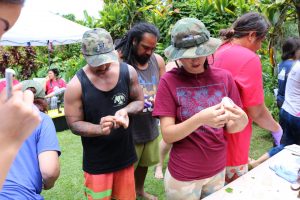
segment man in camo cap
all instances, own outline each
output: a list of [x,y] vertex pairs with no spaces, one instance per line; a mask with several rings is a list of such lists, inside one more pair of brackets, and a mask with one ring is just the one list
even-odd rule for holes
[[80,69],[69,83],[65,92],[65,111],[67,122],[72,132],[77,135],[81,136],[83,148],[83,168],[85,180],[85,194],[88,199],[135,199],[134,170],[133,164],[137,159],[133,143],[130,125],[128,116],[140,112],[143,108],[143,93],[138,83],[137,74],[133,67],[123,63],[120,64],[110,35],[105,29],[93,29],[84,33],[82,41],[82,52],[88,64]]
[[118,62],[118,57],[115,51],[114,52],[114,47],[112,39],[109,33],[104,29],[98,28],[100,29],[94,29],[90,31],[85,32],[83,36],[82,43],[82,51],[85,58],[88,64],[92,67],[97,67],[104,64],[114,62]]
[[[156,97],[153,115],[160,118],[162,134],[165,142],[173,145],[170,153],[168,167],[166,171],[164,183],[167,199],[170,200],[188,199],[192,200],[201,199],[218,190],[224,186],[225,176],[226,152],[226,143],[224,132],[233,133],[243,129],[247,122],[247,117],[243,110],[236,105],[241,105],[238,90],[231,75],[224,70],[210,68],[207,56],[213,54],[220,44],[220,40],[210,37],[209,31],[205,27],[203,23],[197,19],[191,18],[185,18],[178,21],[174,26],[171,33],[171,45],[165,51],[165,55],[171,60],[176,62],[178,67],[166,72],[160,81]],[[235,102],[232,107],[228,107],[221,102],[222,98],[228,96]]]

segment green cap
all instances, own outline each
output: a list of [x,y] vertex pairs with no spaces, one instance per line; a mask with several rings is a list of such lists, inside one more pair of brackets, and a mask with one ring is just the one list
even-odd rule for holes
[[44,98],[45,96],[45,92],[42,85],[38,82],[33,80],[25,80],[21,82],[22,84],[22,91],[24,91],[28,89],[29,88],[35,88],[36,92],[34,95],[34,98]]
[[213,54],[220,45],[221,44],[221,40],[214,38],[210,37],[210,34],[203,23],[199,20],[194,18],[184,18],[178,21],[177,21],[173,28],[171,32],[171,45],[167,48],[166,48],[164,52],[166,57],[172,61],[177,60],[183,58],[195,58],[199,57],[206,56]]
[[104,64],[118,61],[118,57],[114,49],[113,41],[109,32],[108,33],[105,29],[99,28],[95,29],[93,29],[85,32],[82,39],[82,52],[88,64],[93,67],[97,67]]

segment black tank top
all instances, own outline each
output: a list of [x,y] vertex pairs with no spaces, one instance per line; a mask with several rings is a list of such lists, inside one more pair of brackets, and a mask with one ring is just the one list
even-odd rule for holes
[[[122,127],[114,130],[109,135],[96,137],[81,137],[83,148],[83,170],[91,174],[99,174],[117,171],[126,167],[134,163],[137,159],[133,143],[131,132],[131,125],[126,130]],[[102,91],[96,88],[82,69],[76,74],[81,84],[82,90],[82,101],[84,113],[84,121],[86,121],[95,124],[99,124],[101,117],[115,114],[115,112],[125,107],[129,104],[129,87],[130,81],[128,68],[127,64],[122,63],[120,67],[119,79],[115,87],[109,91]]]

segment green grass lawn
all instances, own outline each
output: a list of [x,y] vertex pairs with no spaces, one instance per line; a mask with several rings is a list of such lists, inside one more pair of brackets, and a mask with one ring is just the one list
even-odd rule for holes
[[[61,171],[60,176],[56,183],[54,188],[48,191],[44,191],[42,194],[46,200],[78,200],[84,198],[83,193],[83,183],[82,162],[82,149],[80,137],[74,135],[69,131],[65,131],[57,133],[60,143],[62,154],[60,157]],[[250,156],[255,159],[267,151],[272,145],[272,139],[270,134],[264,131],[256,126],[254,126],[254,133],[252,137],[251,147],[250,152]],[[165,200],[164,196],[163,181],[154,178],[154,167],[150,167],[147,176],[145,184],[145,190],[150,193],[158,196],[159,200]],[[164,169],[168,163],[165,160]]]

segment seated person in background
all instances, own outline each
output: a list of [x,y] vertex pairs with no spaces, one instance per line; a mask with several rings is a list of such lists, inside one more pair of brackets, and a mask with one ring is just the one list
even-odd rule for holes
[[60,173],[59,161],[58,157],[60,154],[60,149],[54,125],[50,117],[43,112],[47,111],[47,104],[44,99],[44,91],[42,85],[32,80],[27,80],[22,82],[23,90],[31,90],[34,94],[34,103],[40,111],[40,116],[42,120],[38,126],[25,141],[19,151],[12,165],[0,192],[0,199],[44,199],[40,194],[43,188],[46,190],[52,188]]
[[55,89],[60,88],[66,88],[66,84],[64,80],[63,79],[59,77],[59,70],[57,68],[53,68],[48,70],[48,80],[46,82],[45,89],[46,95],[50,94],[50,93],[54,92]]
[[[59,71],[57,68],[53,68],[48,70],[48,79],[46,82],[45,87],[46,95],[45,97],[50,105],[50,109],[54,109],[57,108],[58,95],[63,94],[65,90],[66,86],[66,85],[65,81],[61,78],[59,76]],[[47,99],[50,98],[49,100]]]
[[[17,85],[19,82],[16,77],[16,73],[15,70],[8,68],[10,69],[6,69],[13,74],[13,85]],[[6,86],[6,82],[5,78],[4,78],[0,80],[0,93]]]

